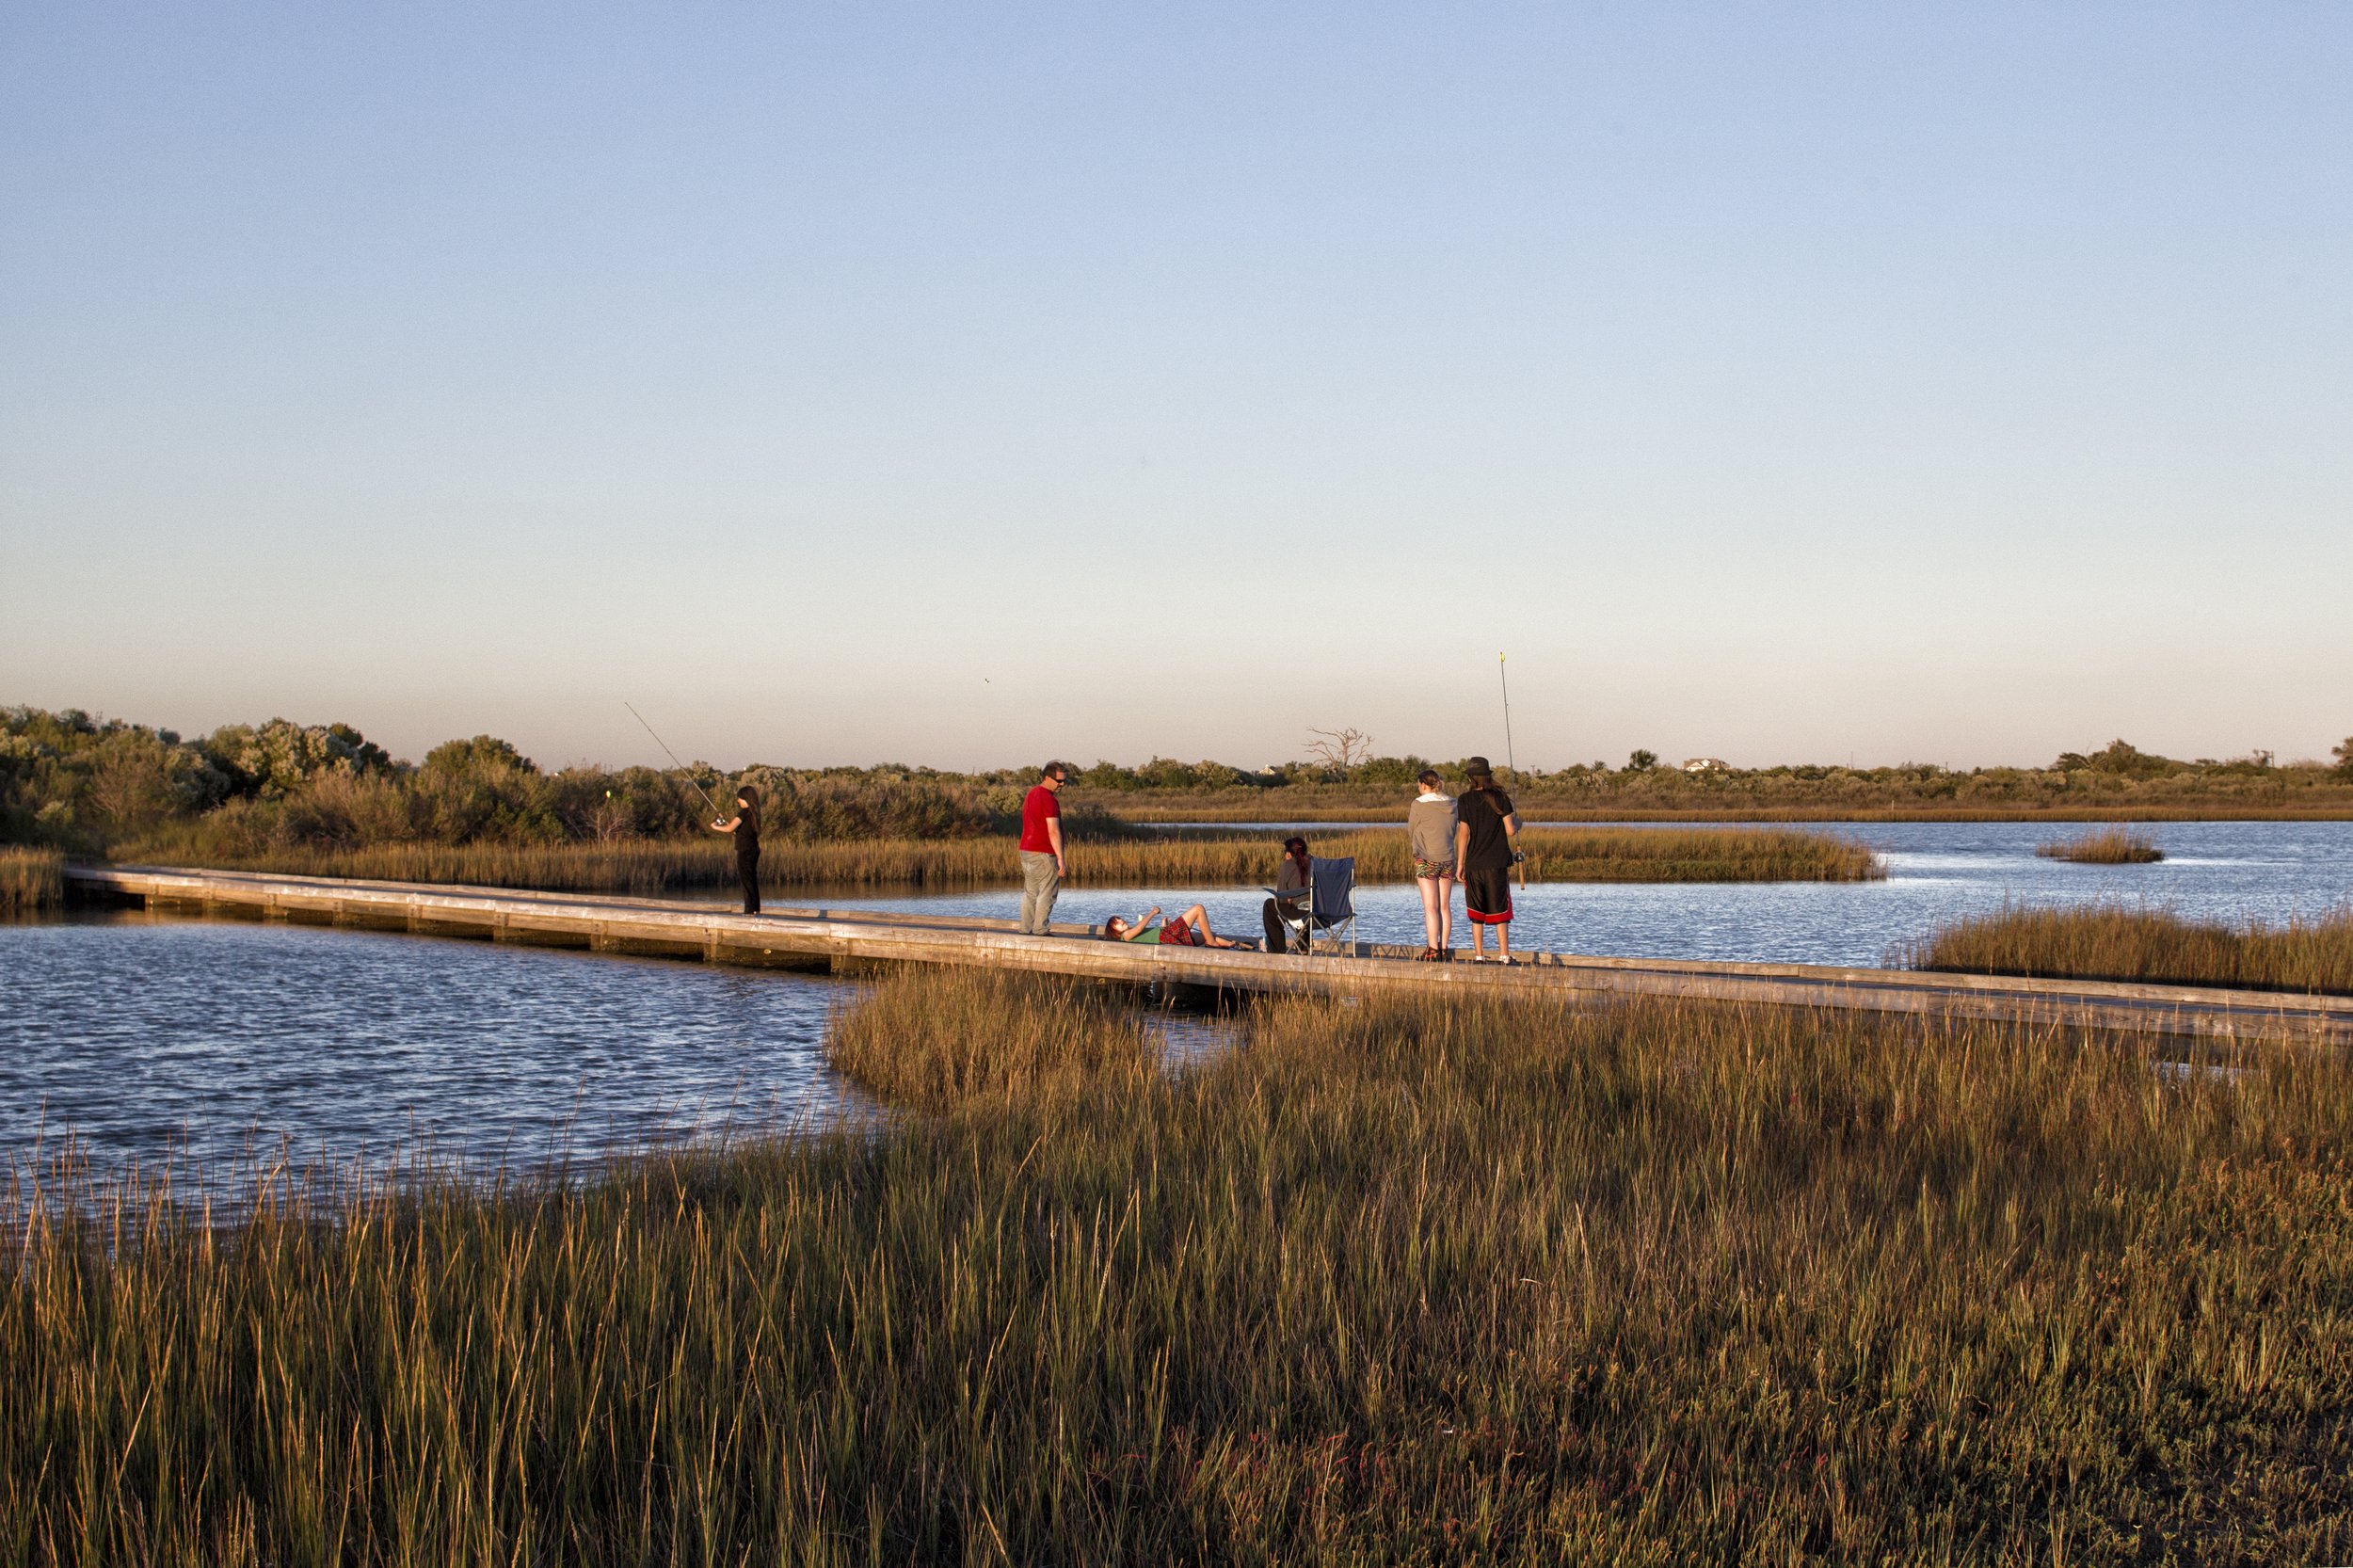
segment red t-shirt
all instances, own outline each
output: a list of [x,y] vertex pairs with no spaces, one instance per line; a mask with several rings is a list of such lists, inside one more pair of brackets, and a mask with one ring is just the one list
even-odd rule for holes
[[1025,798],[1022,809],[1022,827],[1019,842],[1020,851],[1051,854],[1055,847],[1048,834],[1048,823],[1061,815],[1057,792],[1042,783],[1032,787]]

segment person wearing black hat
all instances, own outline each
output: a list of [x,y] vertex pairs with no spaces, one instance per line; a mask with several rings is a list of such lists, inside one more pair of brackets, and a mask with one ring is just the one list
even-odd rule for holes
[[[1262,918],[1267,952],[1279,954],[1287,952],[1286,920],[1306,921],[1311,903],[1311,858],[1305,839],[1295,835],[1283,842],[1284,857],[1280,863],[1273,893],[1262,904]],[[1307,952],[1308,936],[1305,928],[1302,930],[1301,952]]]
[[1463,881],[1474,944],[1473,962],[1488,962],[1484,940],[1487,930],[1494,927],[1498,940],[1497,961],[1511,964],[1508,929],[1513,914],[1510,880],[1519,825],[1512,799],[1496,786],[1490,765],[1484,757],[1472,757],[1465,761],[1465,776],[1470,787],[1456,804],[1458,822],[1456,830],[1457,873]]

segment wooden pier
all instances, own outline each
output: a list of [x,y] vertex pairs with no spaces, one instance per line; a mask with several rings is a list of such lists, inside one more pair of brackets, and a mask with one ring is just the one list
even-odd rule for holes
[[1110,981],[1241,991],[1359,994],[1386,988],[1577,993],[1597,1000],[1645,996],[1921,1014],[2230,1039],[2282,1039],[2353,1046],[2353,1000],[2214,988],[1973,976],[1865,968],[1529,954],[1517,966],[1408,962],[1417,949],[1360,943],[1322,945],[1310,956],[1088,941],[1096,928],[1058,924],[1049,937],[1022,935],[1012,920],[818,908],[777,908],[751,918],[722,906],[649,899],[168,868],[70,867],[65,874],[76,894],[210,916],[351,926],[643,955],[824,971],[899,962],[972,964]]

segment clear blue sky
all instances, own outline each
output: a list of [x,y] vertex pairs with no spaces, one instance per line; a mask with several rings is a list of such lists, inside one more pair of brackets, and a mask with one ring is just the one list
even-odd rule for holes
[[190,730],[270,715],[353,721],[400,752],[489,729],[547,761],[650,759],[626,696],[690,754],[733,762],[1292,757],[1309,726],[1360,726],[1390,751],[1499,751],[1495,654],[1508,648],[1523,764],[1625,756],[2032,761],[2119,736],[2178,755],[2318,754],[2353,728],[2353,16],[2347,5],[786,7],[88,6],[28,0],[0,15],[0,700],[83,706]]

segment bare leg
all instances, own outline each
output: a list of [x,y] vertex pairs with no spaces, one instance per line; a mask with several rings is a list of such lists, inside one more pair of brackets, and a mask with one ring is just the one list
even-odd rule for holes
[[1178,918],[1185,921],[1188,927],[1201,936],[1204,945],[1214,948],[1232,948],[1241,946],[1239,942],[1217,936],[1211,929],[1204,905],[1196,904],[1183,912]]
[[1445,947],[1445,939],[1441,933],[1445,907],[1442,879],[1433,878],[1417,878],[1424,912],[1426,948],[1438,949]]

